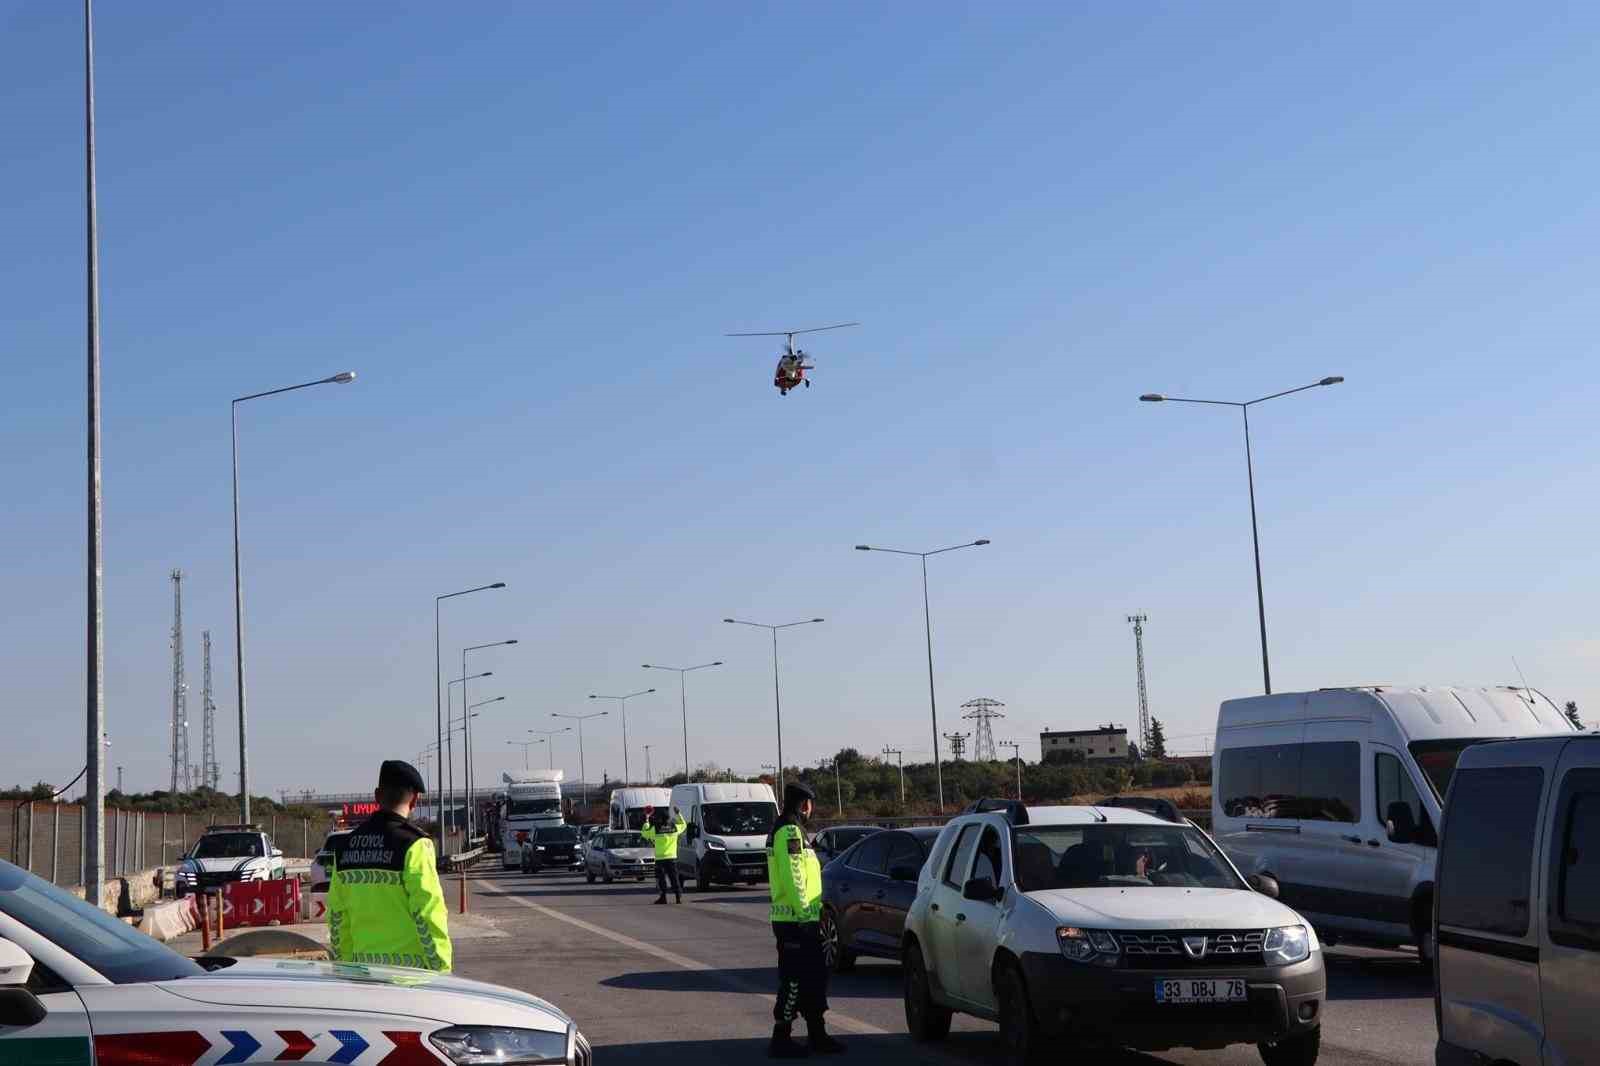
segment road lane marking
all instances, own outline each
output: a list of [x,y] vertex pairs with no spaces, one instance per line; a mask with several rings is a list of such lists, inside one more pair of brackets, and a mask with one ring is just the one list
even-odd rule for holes
[[[721,983],[740,992],[757,996],[769,1004],[775,1004],[776,997],[750,982],[724,975],[717,968],[627,935],[511,894],[492,881],[480,880],[478,885],[510,902],[517,904],[543,916],[557,920],[594,935],[686,970],[716,975]],[[888,1031],[830,1008],[827,1017],[829,1022],[845,1030],[862,1035],[890,1035]]]

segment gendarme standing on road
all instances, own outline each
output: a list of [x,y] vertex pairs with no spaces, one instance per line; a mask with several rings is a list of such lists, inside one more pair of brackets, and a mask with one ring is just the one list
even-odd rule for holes
[[335,961],[408,966],[444,972],[452,970],[452,949],[447,926],[447,909],[439,879],[433,842],[408,816],[425,786],[419,771],[406,761],[389,760],[382,763],[375,798],[380,810],[334,846],[334,868],[329,889],[328,910],[330,948]]
[[823,1054],[844,1052],[844,1046],[827,1034],[825,1027],[827,969],[824,958],[820,926],[822,884],[820,863],[803,827],[813,811],[814,792],[799,782],[785,786],[783,811],[765,845],[771,901],[770,915],[778,952],[779,987],[774,1012],[775,1025],[769,1046],[770,1058],[804,1058],[809,1050],[794,1041],[791,1028],[797,1015],[805,1018],[810,1052]]

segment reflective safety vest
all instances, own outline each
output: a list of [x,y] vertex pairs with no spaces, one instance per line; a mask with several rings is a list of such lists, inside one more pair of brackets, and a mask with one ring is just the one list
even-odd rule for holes
[[406,966],[444,972],[452,970],[452,948],[447,929],[447,908],[438,876],[433,841],[413,822],[382,810],[334,845],[333,868],[327,904],[330,949],[334,959],[341,962]]
[[680,813],[672,829],[658,831],[648,822],[639,830],[642,836],[653,843],[654,856],[657,861],[675,860],[677,856],[679,838],[686,828],[687,824]]
[[771,901],[770,920],[775,923],[807,923],[820,921],[822,889],[821,867],[817,857],[801,826],[786,817],[780,819],[766,842],[767,869]]

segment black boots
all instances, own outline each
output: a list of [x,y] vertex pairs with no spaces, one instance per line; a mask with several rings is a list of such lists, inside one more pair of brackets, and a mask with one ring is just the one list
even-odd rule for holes
[[768,1057],[776,1059],[794,1059],[807,1057],[808,1053],[807,1048],[794,1040],[790,1024],[779,1023],[775,1025],[769,1045]]
[[658,905],[663,905],[667,903],[666,897],[663,895],[653,901],[653,904]]
[[828,1034],[822,1016],[806,1019],[809,1049],[813,1054],[840,1054],[846,1051],[845,1045]]

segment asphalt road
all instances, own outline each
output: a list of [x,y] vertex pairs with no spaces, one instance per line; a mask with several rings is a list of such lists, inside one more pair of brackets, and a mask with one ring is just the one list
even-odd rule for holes
[[[515,987],[545,997],[572,1016],[597,1049],[597,1065],[698,1062],[727,1066],[764,1061],[777,975],[765,887],[686,894],[682,905],[653,906],[654,884],[587,885],[580,875],[505,873],[480,867],[469,884],[468,903],[476,926],[492,928],[492,934],[456,942],[455,973]],[[1410,955],[1338,948],[1328,951],[1329,997],[1324,1017],[1321,1065],[1432,1062],[1435,1033],[1430,985]],[[995,1025],[958,1015],[948,1042],[933,1046],[913,1044],[905,1033],[899,965],[862,959],[855,972],[831,979],[829,1029],[850,1045],[849,1059],[879,1063],[991,1064],[1000,1061]],[[1260,1066],[1253,1046],[1221,1050],[1096,1057],[1122,1066],[1163,1063]],[[451,880],[446,893],[455,905],[457,884]]]

